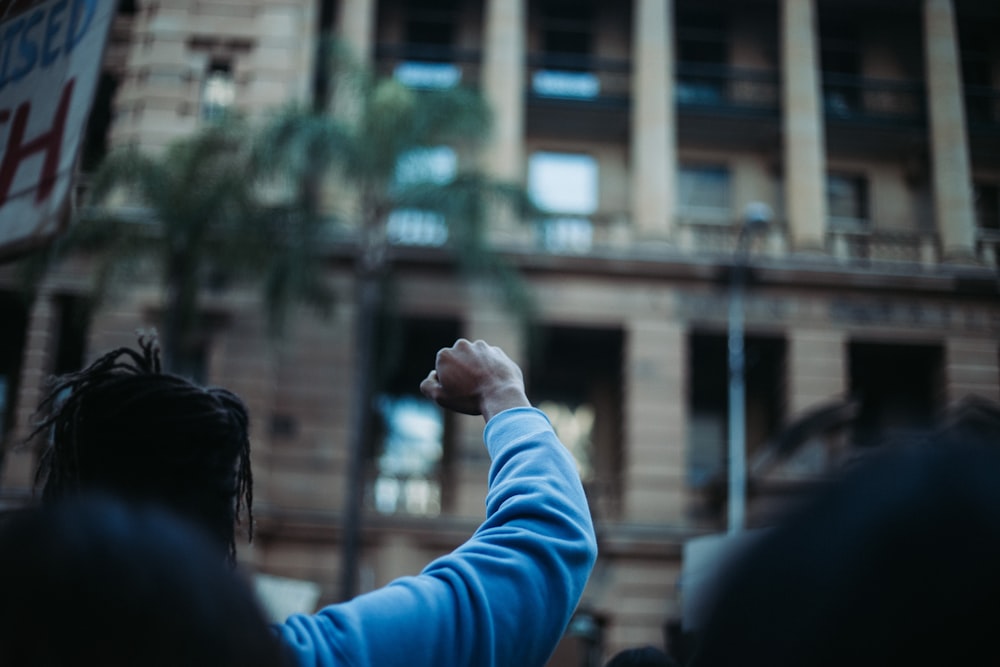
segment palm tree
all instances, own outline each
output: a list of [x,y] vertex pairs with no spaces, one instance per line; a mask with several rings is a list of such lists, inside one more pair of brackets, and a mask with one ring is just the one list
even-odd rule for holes
[[[418,211],[444,232],[438,238],[462,271],[473,276],[489,276],[501,287],[499,294],[523,326],[530,322],[533,311],[532,297],[511,266],[489,247],[486,234],[487,221],[500,205],[512,205],[522,214],[531,206],[522,186],[493,181],[475,169],[460,168],[453,176],[442,178],[422,163],[421,154],[448,145],[459,155],[472,156],[489,133],[490,111],[479,93],[465,88],[414,90],[393,79],[374,77],[357,67],[343,51],[335,47],[325,69],[330,75],[330,98],[287,108],[276,114],[262,131],[259,158],[299,185],[296,199],[307,218],[323,217],[317,200],[321,182],[342,192],[346,205],[326,217],[329,225],[350,229],[356,239],[355,278],[357,360],[355,381],[356,401],[352,416],[341,596],[346,600],[356,593],[357,545],[363,489],[363,454],[369,435],[369,417],[374,390],[376,329],[392,258],[391,227],[400,211]],[[405,178],[401,173],[407,164],[419,167]]]
[[291,299],[301,299],[324,308],[331,296],[320,280],[319,253],[308,229],[293,212],[265,204],[257,195],[250,128],[237,118],[228,118],[206,126],[191,136],[176,141],[156,156],[131,147],[113,151],[104,159],[92,179],[87,206],[82,207],[68,231],[32,262],[34,274],[70,253],[85,252],[95,256],[94,294],[99,300],[116,281],[142,270],[155,272],[165,293],[161,317],[161,336],[165,368],[182,371],[184,353],[201,327],[199,294],[207,284],[238,278],[260,281],[273,328],[278,332]]

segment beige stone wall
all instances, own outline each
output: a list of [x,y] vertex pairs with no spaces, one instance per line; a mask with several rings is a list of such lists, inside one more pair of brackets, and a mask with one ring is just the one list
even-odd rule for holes
[[117,114],[110,136],[111,145],[136,144],[153,151],[160,150],[173,140],[188,135],[201,125],[200,113],[202,86],[211,58],[220,58],[231,62],[235,91],[234,108],[251,116],[276,108],[294,99],[306,99],[311,83],[316,27],[314,4],[305,0],[285,0],[281,2],[214,0],[193,4],[172,0],[138,12],[133,20],[134,39],[125,63],[125,74],[114,103]]
[[1000,345],[997,338],[948,337],[945,346],[945,399],[949,405],[956,403],[965,397],[973,396],[993,401],[1000,401]]
[[680,573],[680,561],[677,556],[664,553],[657,556],[647,554],[632,556],[621,554],[609,556],[592,578],[584,598],[589,608],[598,611],[608,619],[604,636],[604,660],[623,649],[646,645],[663,646],[666,619],[678,617],[677,584]]
[[792,419],[810,409],[833,400],[846,398],[849,381],[846,356],[846,341],[843,332],[818,329],[797,328],[788,333],[787,387],[787,418]]
[[684,329],[673,323],[637,317],[628,323],[626,331],[625,390],[625,428],[623,521],[668,524],[682,522],[685,514],[686,460],[686,338]]

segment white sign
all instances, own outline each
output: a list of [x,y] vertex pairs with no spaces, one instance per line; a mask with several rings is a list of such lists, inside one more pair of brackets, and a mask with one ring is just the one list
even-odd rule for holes
[[0,259],[43,242],[59,231],[67,214],[76,161],[80,150],[99,75],[109,28],[116,12],[116,0],[0,0]]
[[314,612],[321,593],[320,585],[311,581],[294,579],[259,573],[254,576],[255,591],[271,622],[282,623],[292,614],[310,614]]
[[682,628],[687,632],[699,630],[704,624],[716,591],[717,585],[731,559],[739,557],[743,551],[768,532],[767,528],[740,531],[736,533],[706,535],[688,540],[684,545],[680,589]]

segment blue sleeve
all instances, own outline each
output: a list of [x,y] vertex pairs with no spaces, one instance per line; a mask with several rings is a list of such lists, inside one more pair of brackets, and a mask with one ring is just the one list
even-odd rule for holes
[[304,667],[323,666],[377,667],[456,667],[543,666],[560,639],[579,600],[596,558],[596,541],[587,503],[573,458],[557,438],[544,414],[533,408],[514,408],[496,415],[486,426],[485,441],[492,460],[486,504],[486,519],[469,540],[453,552],[430,563],[419,576],[404,578],[345,603],[331,605],[312,615],[293,615],[278,630]]

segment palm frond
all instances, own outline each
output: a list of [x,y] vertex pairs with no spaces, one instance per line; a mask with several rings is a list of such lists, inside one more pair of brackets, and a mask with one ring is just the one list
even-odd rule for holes
[[357,160],[358,146],[354,136],[348,127],[335,121],[328,116],[300,106],[289,106],[267,120],[259,132],[253,148],[253,168],[258,175],[271,176],[279,175],[294,182],[310,177],[324,174],[337,167],[350,168]]

